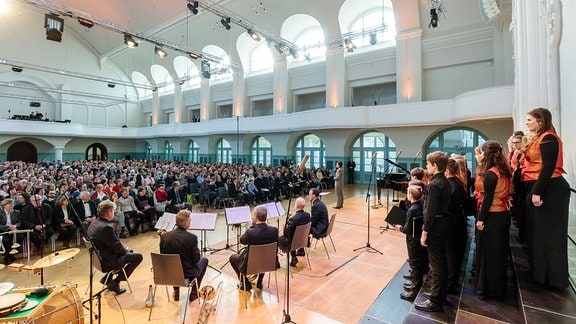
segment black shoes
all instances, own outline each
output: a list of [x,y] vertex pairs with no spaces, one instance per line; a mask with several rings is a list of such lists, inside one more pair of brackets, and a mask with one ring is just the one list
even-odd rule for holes
[[298,259],[295,257],[293,257],[290,263],[290,266],[295,267],[296,267],[298,263]]
[[16,261],[16,258],[13,256],[9,254],[6,254],[4,258],[4,264],[7,265],[8,265]]
[[342,206],[335,206],[332,208],[337,209],[342,209]]
[[113,280],[107,285],[107,289],[113,292],[117,295],[120,295],[127,291],[126,290],[125,288],[121,288],[118,281],[114,280]]
[[413,289],[420,288],[411,281],[405,281],[403,284],[403,288],[408,291],[415,290]]
[[439,304],[433,302],[429,299],[428,299],[423,302],[414,304],[414,307],[419,310],[427,312],[443,312],[443,306]]
[[305,256],[305,251],[303,248],[298,250],[297,249],[296,256]]
[[123,232],[122,231],[119,235],[119,238],[123,238],[123,239],[127,238],[125,233]]
[[413,291],[405,292],[404,292],[400,294],[400,298],[409,301],[413,301],[416,297],[418,293],[416,290],[411,290]]
[[179,301],[180,293],[179,291],[174,291],[173,293],[173,297],[174,301]]
[[403,278],[409,280],[413,279],[414,278],[410,275],[403,275]]

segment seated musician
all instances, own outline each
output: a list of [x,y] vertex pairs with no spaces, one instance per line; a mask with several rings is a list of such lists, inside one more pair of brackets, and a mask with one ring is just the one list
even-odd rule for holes
[[[0,203],[1,207],[0,212],[0,233],[3,233],[11,231],[17,230],[20,225],[20,211],[18,211],[13,209],[14,203],[13,199],[7,198]],[[15,261],[17,259],[9,252],[11,251],[14,237],[14,235],[2,235],[2,243],[4,247],[4,264],[9,264]],[[17,234],[17,242],[21,244],[24,239],[24,234]]]

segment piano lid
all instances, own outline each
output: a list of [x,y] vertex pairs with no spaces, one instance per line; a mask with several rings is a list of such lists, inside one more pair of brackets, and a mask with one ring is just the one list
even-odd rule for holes
[[408,174],[410,174],[410,171],[406,169],[397,163],[393,161],[388,158],[385,158],[384,160],[389,163],[395,166]]

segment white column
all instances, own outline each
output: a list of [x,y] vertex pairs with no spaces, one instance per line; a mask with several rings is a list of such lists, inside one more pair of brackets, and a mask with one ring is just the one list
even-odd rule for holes
[[[174,122],[175,124],[179,124],[183,122],[183,118],[185,114],[183,114],[183,98],[182,94],[181,85],[180,85],[176,83],[174,87]],[[184,121],[185,122],[187,122],[187,120]]]
[[543,107],[549,109],[553,116],[554,125],[559,132],[559,67],[559,47],[561,27],[561,17],[559,0],[542,0],[536,1],[514,0],[513,5],[513,18],[512,27],[514,32],[515,58],[515,100],[513,112],[515,130],[525,128],[524,123],[527,112],[537,107]]
[[201,78],[201,87],[200,96],[201,100],[200,107],[200,120],[208,120],[214,117],[214,112],[211,113],[212,97],[210,89],[210,84],[209,79]]
[[346,66],[344,56],[344,47],[335,47],[327,50],[326,57],[326,107],[329,108],[342,107],[349,104],[344,102],[345,94],[346,74],[345,70]]
[[246,98],[245,93],[245,86],[243,70],[239,69],[235,69],[233,72],[233,108],[232,115],[236,116],[240,116],[249,115],[248,108],[249,110],[249,105]]
[[54,147],[54,151],[55,155],[54,160],[57,161],[62,161],[63,159],[63,152],[64,148],[62,147]]
[[160,113],[160,103],[159,99],[158,90],[152,92],[152,126],[154,126],[162,123],[163,122],[163,118],[161,118]]
[[396,71],[397,103],[417,102],[422,100],[422,53],[421,38],[422,30],[419,28],[415,29],[398,31],[396,41]]
[[273,86],[274,92],[273,105],[274,109],[273,114],[275,115],[284,114],[288,114],[288,96],[289,98],[288,74],[286,58],[283,56],[276,56],[275,59],[273,81],[274,82]]

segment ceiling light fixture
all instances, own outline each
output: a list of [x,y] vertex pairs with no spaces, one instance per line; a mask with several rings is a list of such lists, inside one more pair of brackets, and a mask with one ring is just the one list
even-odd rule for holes
[[167,52],[163,50],[161,46],[157,45],[156,46],[154,51],[157,56],[161,58],[166,58],[168,56]]
[[88,28],[92,28],[94,26],[94,22],[91,20],[87,18],[82,17],[78,17],[77,19],[80,25],[81,25]]
[[221,22],[223,26],[224,26],[226,30],[230,30],[231,28],[230,21],[231,23],[231,18],[229,17],[223,18],[225,17],[223,17],[220,22]]
[[135,48],[139,45],[130,34],[124,34],[124,44],[125,44],[130,48]]
[[199,54],[197,54],[193,52],[189,52],[187,53],[190,58],[193,59],[197,59],[201,57],[203,57]]
[[199,4],[198,1],[190,1],[189,3],[188,1],[187,8],[195,15],[199,14],[198,13],[198,8]]
[[251,29],[247,29],[247,32],[250,37],[254,40],[258,42],[261,40],[261,37],[255,32]]
[[347,52],[354,52],[354,50],[356,47],[350,39],[345,39],[345,45]]

